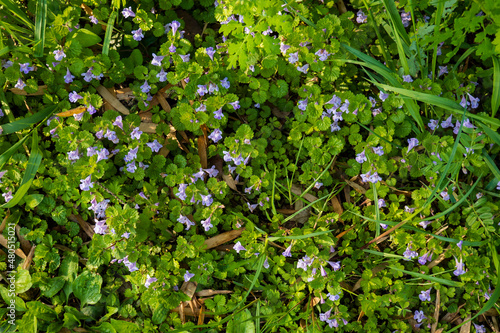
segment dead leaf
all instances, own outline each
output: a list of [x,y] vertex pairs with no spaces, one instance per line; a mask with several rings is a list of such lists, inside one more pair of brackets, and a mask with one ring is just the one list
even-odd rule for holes
[[164,110],[165,111],[168,113],[171,111],[171,107],[163,95],[163,93],[157,93],[156,96],[157,97],[160,104]]
[[227,175],[224,175],[223,173],[222,177],[223,179],[227,184],[230,188],[236,191],[238,191],[236,187],[236,183],[232,177],[232,175],[231,174]]
[[208,167],[207,156],[207,143],[205,138],[203,135],[198,137],[198,154],[200,158],[200,162],[202,166],[202,168],[206,169]]
[[19,224],[18,223],[15,227],[17,236],[18,238],[17,240],[20,242],[21,248],[22,249],[24,253],[29,253],[32,247],[29,241],[26,240],[20,233],[21,228]]
[[157,125],[156,123],[147,123],[141,122],[141,123],[139,126],[139,130],[146,133],[156,133],[156,129]]
[[114,96],[103,86],[102,85],[97,87],[97,90],[104,100],[104,101],[109,103],[114,109],[121,113],[126,115],[130,114],[129,110]]
[[333,198],[332,196],[331,202],[335,213],[339,214],[339,220],[340,222],[344,222],[343,221],[340,217],[343,213],[343,208],[338,198],[338,196],[334,196]]
[[205,240],[204,244],[206,245],[208,250],[209,249],[214,248],[220,245],[231,241],[239,237],[241,234],[245,229],[246,228],[242,228],[240,229],[228,231]]
[[207,297],[216,295],[221,294],[229,294],[233,293],[233,291],[227,290],[219,290],[207,289],[195,293],[195,296],[200,297]]
[[[299,196],[303,194],[303,190],[298,186],[294,184],[293,184],[291,188],[291,192]],[[307,193],[302,196],[302,198],[303,198],[309,202],[313,202],[319,199],[315,196],[308,193]]]
[[471,318],[471,314],[469,314],[465,319],[464,321],[466,322],[460,329],[460,333],[470,333],[471,329],[471,321],[469,321]]
[[10,210],[7,210],[6,215],[3,220],[1,224],[0,225],[0,234],[2,233],[6,225],[7,219],[9,218],[10,214]]
[[183,292],[191,299],[192,299],[196,291],[197,285],[197,284],[198,283],[189,281],[183,283],[180,289]]
[[434,323],[433,323],[431,328],[431,332],[434,333],[436,332],[437,326],[439,322],[440,303],[440,291],[441,290],[437,289],[436,298],[434,317]]
[[[0,244],[6,248],[7,250],[8,248],[8,242],[6,238],[1,234],[0,235]],[[26,256],[24,252],[20,249],[16,249],[15,252],[15,254],[19,256],[20,258],[25,259],[26,259]]]
[[17,95],[30,96],[39,96],[44,95],[45,92],[47,88],[46,84],[41,86],[38,86],[38,88],[37,92],[28,94],[26,91],[22,90],[23,89],[13,88],[9,89],[11,92]]
[[34,253],[36,246],[37,245],[33,246],[32,246],[30,251],[29,252],[27,257],[22,264],[22,269],[28,270],[31,264],[32,260],[34,256]]
[[78,215],[71,214],[68,218],[70,220],[74,222],[77,222],[86,234],[92,239],[94,234],[94,228],[80,216]]

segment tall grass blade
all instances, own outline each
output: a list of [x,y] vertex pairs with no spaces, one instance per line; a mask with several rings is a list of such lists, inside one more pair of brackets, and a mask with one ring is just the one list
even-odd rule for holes
[[44,55],[45,33],[47,13],[47,0],[37,0],[36,8],[35,31],[35,57],[41,57]]
[[370,22],[372,25],[375,31],[380,44],[380,49],[381,47],[382,54],[386,63],[393,72],[394,70],[394,64],[391,58],[387,53],[387,48],[385,44],[385,42],[380,33],[380,30],[378,25],[377,24],[372,12],[369,7],[366,1],[367,0],[363,0],[363,2],[368,13]]
[[500,63],[498,59],[498,57],[494,56],[492,57],[494,66],[493,85],[493,89],[491,101],[492,105],[492,117],[496,117],[495,116],[500,106]]
[[[435,14],[435,19],[434,36],[438,36],[440,28],[441,21],[444,10],[444,1],[438,1],[438,2]],[[433,82],[435,80],[436,72],[437,54],[438,48],[437,41],[433,51],[432,62],[432,78]]]
[[19,5],[14,2],[10,0],[0,0],[0,5],[2,5],[6,11],[7,12],[17,21],[21,24],[25,26],[29,29],[32,30],[34,29],[34,25],[33,23],[26,14],[26,13],[21,10]]
[[55,112],[57,106],[53,105],[55,106],[50,106],[41,111],[40,111],[35,114],[28,117],[23,118],[10,123],[5,124],[1,126],[5,135],[15,133],[27,128],[45,119],[51,115]]
[[10,201],[0,206],[0,208],[9,208],[13,207],[18,204],[21,199],[22,199],[29,189],[34,179],[38,169],[41,163],[42,158],[42,154],[39,149],[38,142],[38,135],[37,131],[33,131],[32,138],[32,148],[27,167],[19,188],[13,197]]
[[117,15],[117,12],[113,11],[111,14],[107,24],[105,36],[103,44],[102,54],[107,55],[108,55],[110,46],[112,33],[115,19]]
[[389,15],[389,17],[395,29],[394,33],[400,36],[403,40],[403,41],[406,45],[407,46],[411,44],[410,39],[404,27],[402,22],[401,17],[393,0],[383,0],[384,5]]
[[470,54],[476,50],[476,47],[472,46],[473,47],[468,48],[457,61],[453,67],[453,72],[456,72],[459,66]]
[[459,288],[463,287],[464,284],[461,282],[454,281],[441,278],[433,277],[435,276],[423,274],[411,271],[404,270],[396,267],[390,266],[389,267],[389,268],[415,277],[420,278],[441,284]]

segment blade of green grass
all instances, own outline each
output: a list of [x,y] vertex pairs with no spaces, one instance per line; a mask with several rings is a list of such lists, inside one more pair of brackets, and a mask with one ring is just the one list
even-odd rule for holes
[[285,240],[289,240],[304,239],[313,237],[321,235],[330,233],[334,231],[333,229],[331,230],[323,231],[306,234],[305,235],[289,236],[269,237],[268,240],[270,241]]
[[25,13],[21,10],[19,5],[10,0],[0,0],[0,5],[3,5],[4,9],[6,9],[6,12],[10,14],[15,20],[31,29],[33,31],[34,27],[33,23]]
[[492,56],[494,67],[493,84],[493,88],[491,101],[492,105],[492,117],[495,117],[500,105],[500,63],[497,56]]
[[111,39],[114,23],[117,14],[114,10],[111,14],[109,19],[107,23],[106,31],[104,41],[103,43],[102,54],[108,55]]
[[37,131],[33,131],[32,138],[32,149],[30,155],[25,173],[21,182],[20,186],[13,197],[10,201],[0,206],[0,208],[9,208],[13,207],[18,204],[21,199],[22,199],[29,189],[36,175],[38,169],[41,163],[42,155],[39,149],[38,142],[38,136]]
[[[418,92],[406,89],[373,82],[375,84],[386,90],[389,90],[398,93],[402,95],[425,103],[430,104],[452,111],[452,112],[462,114],[464,109],[459,103],[446,98],[425,93]],[[464,116],[482,121],[484,123],[488,123],[500,128],[500,120],[494,118],[482,116],[466,112]]]
[[485,125],[480,122],[478,122],[478,124],[489,137],[490,138],[498,145],[500,145],[500,135],[498,132],[494,131]]
[[396,267],[390,266],[388,266],[388,268],[419,278],[420,278],[441,284],[459,288],[463,287],[463,283],[461,282],[454,281],[441,278],[433,277],[435,276],[423,274],[411,271],[404,270]]
[[1,126],[3,129],[3,134],[7,135],[13,133],[18,132],[31,126],[45,119],[54,113],[57,107],[58,106],[49,106],[43,110],[36,113],[28,117],[23,118],[10,123],[5,124]]
[[487,165],[492,172],[496,179],[500,179],[500,171],[496,165],[494,161],[489,155],[485,149],[483,148],[482,154],[485,161]]
[[363,0],[363,2],[368,13],[369,17],[369,21],[372,26],[373,26],[374,30],[376,33],[385,62],[389,65],[389,67],[393,72],[394,70],[394,64],[391,57],[387,54],[387,48],[385,44],[385,42],[380,33],[380,31],[379,27],[376,22],[372,12],[369,7],[366,1],[367,0]]
[[377,238],[380,234],[380,211],[378,203],[378,196],[377,192],[376,185],[377,184],[373,183],[372,184],[374,199],[375,208],[376,218],[376,222],[375,220],[376,226],[376,236]]
[[[438,36],[440,30],[440,26],[443,13],[444,9],[444,1],[438,1],[435,16],[434,36]],[[438,44],[436,40],[436,44],[433,51],[432,62],[432,80],[434,81],[435,80],[436,70],[437,56]]]
[[386,9],[390,19],[392,23],[395,28],[395,34],[399,35],[403,40],[403,41],[407,46],[411,44],[410,39],[404,27],[402,22],[401,17],[393,0],[383,0],[384,5]]
[[476,47],[472,46],[473,47],[468,48],[457,61],[453,67],[453,72],[456,72],[459,66],[470,54],[476,50]]
[[45,33],[47,13],[47,0],[37,0],[36,7],[35,31],[35,57],[42,57],[44,54],[45,37]]
[[5,164],[10,158],[22,145],[26,140],[28,137],[29,136],[24,136],[22,139],[17,142],[11,147],[6,151],[0,155],[0,170],[2,169]]
[[363,252],[372,254],[388,258],[393,258],[405,260],[406,258],[403,256],[390,253],[379,252],[377,251],[365,249],[364,248]]

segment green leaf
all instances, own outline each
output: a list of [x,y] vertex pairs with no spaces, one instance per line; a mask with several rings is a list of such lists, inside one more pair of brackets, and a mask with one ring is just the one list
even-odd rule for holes
[[74,39],[78,40],[82,47],[89,47],[101,42],[101,38],[90,30],[83,28],[79,29],[72,30],[74,31],[68,35],[67,39],[69,40]]
[[31,209],[32,209],[36,207],[43,201],[44,197],[44,195],[40,194],[33,194],[31,195],[27,195],[24,197],[25,205]]
[[227,327],[227,333],[251,333],[255,332],[255,325],[252,319],[253,319],[251,314],[249,310],[245,308],[245,310],[239,312],[228,322]]
[[33,131],[32,144],[32,149],[26,170],[24,175],[20,186],[12,199],[8,202],[0,206],[0,208],[10,208],[15,206],[23,197],[31,186],[32,182],[41,163],[42,158],[42,154],[39,150],[38,143],[38,136],[37,131]]
[[113,328],[117,330],[117,332],[138,333],[142,332],[141,331],[137,324],[135,323],[119,320],[111,319],[111,324]]
[[16,294],[24,293],[30,289],[32,285],[31,277],[28,270],[22,269],[21,270],[15,273],[15,286]]
[[95,304],[99,301],[101,297],[101,293],[102,277],[99,275],[86,270],[81,274],[77,277],[73,283],[73,292],[78,299],[82,302],[82,307],[88,304]]

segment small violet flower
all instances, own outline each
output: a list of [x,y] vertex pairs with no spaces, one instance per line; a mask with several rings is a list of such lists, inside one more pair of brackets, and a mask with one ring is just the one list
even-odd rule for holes
[[241,251],[246,251],[246,248],[243,247],[239,241],[234,245],[233,249],[236,250],[237,254],[238,253]]
[[122,14],[124,17],[125,18],[131,17],[135,17],[135,13],[132,10],[130,6],[129,8],[125,8],[122,10]]
[[432,287],[427,290],[421,291],[419,297],[421,301],[431,301],[430,293],[432,289]]

